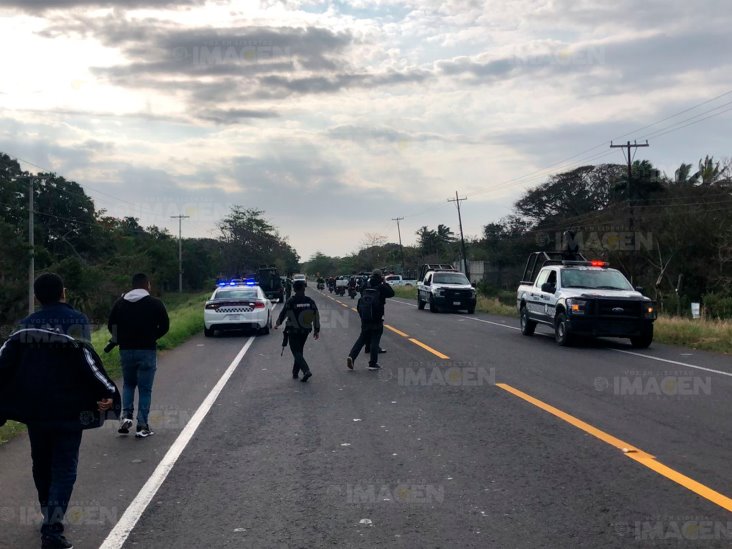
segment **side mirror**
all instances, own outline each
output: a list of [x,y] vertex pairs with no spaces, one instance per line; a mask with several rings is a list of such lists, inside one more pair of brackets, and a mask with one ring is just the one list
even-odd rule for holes
[[556,289],[554,285],[550,283],[543,283],[541,287],[541,291],[547,293],[555,293]]

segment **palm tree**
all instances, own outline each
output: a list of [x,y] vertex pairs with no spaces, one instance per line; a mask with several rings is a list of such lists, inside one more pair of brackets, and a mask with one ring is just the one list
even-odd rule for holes
[[674,184],[681,186],[695,186],[698,180],[699,173],[691,174],[692,165],[690,164],[682,163],[679,168],[675,171]]
[[699,161],[699,169],[695,176],[701,179],[701,185],[708,185],[715,183],[720,176],[721,172],[720,167],[720,163],[714,161],[713,157],[707,155],[704,159]]

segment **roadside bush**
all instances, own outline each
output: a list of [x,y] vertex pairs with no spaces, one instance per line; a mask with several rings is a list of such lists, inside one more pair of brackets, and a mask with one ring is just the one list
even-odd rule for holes
[[703,296],[702,301],[705,317],[712,319],[728,319],[732,318],[732,296],[724,295],[716,293],[711,293]]

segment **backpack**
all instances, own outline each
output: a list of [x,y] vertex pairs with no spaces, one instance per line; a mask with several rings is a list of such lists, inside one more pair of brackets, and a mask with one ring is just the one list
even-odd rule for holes
[[363,323],[370,323],[382,321],[383,313],[383,306],[381,302],[381,296],[379,291],[373,288],[364,288],[358,303],[357,308],[360,317]]

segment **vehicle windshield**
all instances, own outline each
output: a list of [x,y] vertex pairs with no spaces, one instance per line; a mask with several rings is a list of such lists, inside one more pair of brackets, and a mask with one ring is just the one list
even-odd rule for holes
[[465,275],[461,273],[436,273],[433,277],[433,283],[445,284],[452,285],[469,285],[470,283]]
[[234,288],[230,289],[222,289],[217,291],[214,296],[214,300],[229,300],[250,299],[254,299],[258,298],[258,293],[256,289],[252,288]]
[[597,289],[620,290],[633,290],[632,286],[621,272],[612,270],[566,269],[561,272],[561,282],[563,288],[576,288]]

